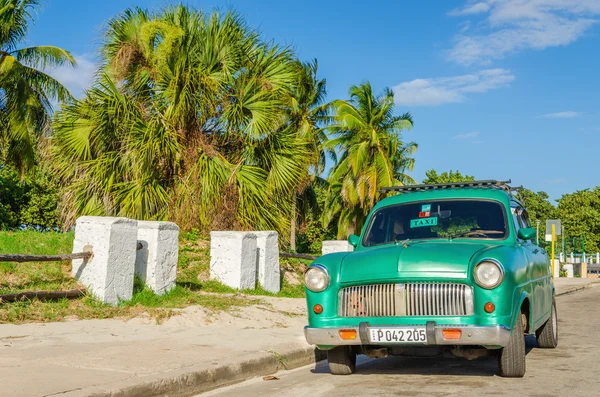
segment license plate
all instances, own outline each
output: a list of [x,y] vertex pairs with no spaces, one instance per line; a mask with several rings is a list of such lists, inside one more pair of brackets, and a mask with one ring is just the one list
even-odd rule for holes
[[423,343],[427,342],[426,328],[422,327],[417,327],[413,328],[369,328],[370,336],[370,342],[383,343]]

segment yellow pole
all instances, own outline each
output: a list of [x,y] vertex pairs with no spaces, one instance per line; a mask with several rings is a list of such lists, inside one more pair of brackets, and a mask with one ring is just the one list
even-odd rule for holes
[[551,253],[552,273],[552,277],[554,277],[555,271],[555,224],[553,223],[551,227],[552,236],[551,245],[552,243]]

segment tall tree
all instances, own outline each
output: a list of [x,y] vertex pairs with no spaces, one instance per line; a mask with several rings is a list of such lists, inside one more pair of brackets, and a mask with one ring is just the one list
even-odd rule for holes
[[122,215],[140,219],[172,219],[185,228],[190,227],[275,229],[283,234],[289,231],[294,192],[304,181],[307,165],[313,158],[314,137],[288,127],[290,103],[302,69],[290,49],[264,42],[236,13],[203,12],[187,6],[180,5],[153,12],[136,8],[127,10],[109,22],[103,47],[104,61],[101,77],[83,99],[74,101],[57,115],[55,153],[61,176],[66,183],[65,205],[68,225],[80,214]]
[[67,89],[60,83],[42,71],[45,67],[58,66],[67,63],[75,66],[75,61],[69,52],[59,47],[47,46],[19,47],[26,39],[29,25],[32,21],[32,13],[39,5],[38,0],[0,0],[0,146],[1,162],[14,164],[22,172],[32,167],[35,161],[35,151],[38,137],[45,131],[49,123],[53,100],[65,101],[71,97]]
[[[585,242],[585,251],[588,253],[595,253],[600,251],[600,186],[593,189],[587,189],[564,195],[559,199],[556,214],[557,218],[561,220],[565,228],[567,240],[574,237],[578,238],[583,237]],[[581,242],[580,238],[574,248],[570,242],[566,250],[573,249],[581,253]]]
[[426,179],[423,180],[422,184],[433,184],[450,183],[454,183],[470,181],[474,181],[475,179],[473,176],[461,174],[459,171],[455,171],[451,170],[447,172],[443,172],[439,175],[435,169],[431,169],[426,172]]
[[288,113],[289,120],[284,128],[289,128],[308,144],[307,152],[311,154],[305,167],[305,173],[297,189],[293,192],[291,224],[290,229],[290,247],[292,251],[296,251],[296,233],[298,221],[306,220],[309,215],[315,215],[318,205],[313,187],[315,183],[321,185],[325,182],[318,176],[324,171],[326,163],[326,153],[335,160],[335,152],[331,150],[326,150],[324,146],[328,139],[325,130],[331,119],[328,112],[331,105],[325,102],[326,92],[326,80],[317,78],[318,63],[315,61],[299,64],[300,72],[293,93],[290,98],[290,105]]
[[405,143],[402,139],[402,131],[411,128],[413,124],[411,114],[394,115],[394,93],[387,88],[380,96],[375,96],[369,82],[349,88],[350,100],[340,100],[333,103],[335,110],[334,120],[331,130],[333,137],[327,144],[326,148],[337,148],[340,152],[340,158],[328,177],[330,186],[328,204],[324,214],[324,223],[329,224],[333,219],[338,218],[338,236],[341,238],[362,228],[364,221],[376,202],[387,195],[378,191],[380,188],[416,182],[406,172],[412,170],[414,163],[412,156],[418,147],[414,142]]
[[556,207],[553,206],[549,199],[549,195],[545,191],[535,192],[525,188],[520,188],[518,191],[518,197],[522,202],[526,208],[533,226],[538,227],[538,220],[539,222],[539,228],[538,232],[540,237],[540,244],[544,246],[544,238],[546,230],[546,220],[556,218]]

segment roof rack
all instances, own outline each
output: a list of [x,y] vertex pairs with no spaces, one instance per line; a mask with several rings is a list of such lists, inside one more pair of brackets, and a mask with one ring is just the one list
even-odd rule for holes
[[453,183],[433,184],[420,184],[416,185],[394,186],[386,187],[379,190],[381,193],[393,191],[402,193],[403,192],[412,192],[433,190],[440,189],[465,188],[497,188],[506,191],[512,198],[512,192],[518,190],[519,187],[510,187],[511,180],[506,181],[488,180],[482,180],[480,181],[470,181]]

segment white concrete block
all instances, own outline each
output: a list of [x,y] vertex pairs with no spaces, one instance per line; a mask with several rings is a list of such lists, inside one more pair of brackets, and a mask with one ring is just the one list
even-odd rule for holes
[[553,273],[554,278],[558,278],[560,274],[560,264],[559,260],[555,259],[554,262],[554,275]]
[[169,291],[175,287],[178,257],[178,242],[179,228],[175,223],[169,222],[147,221],[138,221],[137,230],[137,238],[138,248],[136,253],[135,268],[135,274],[149,287],[157,294],[161,295]]
[[256,285],[256,276],[258,266],[257,243],[257,235],[250,232],[224,231],[211,231],[210,278],[217,280],[233,288],[240,289],[254,289]]
[[270,292],[275,293],[279,292],[281,287],[279,258],[278,233],[274,231],[259,231],[253,232],[257,237],[258,259],[258,281],[262,288]]
[[322,242],[322,255],[338,252],[350,252],[354,250],[354,247],[346,240],[326,240]]
[[574,276],[574,265],[572,264],[564,264],[563,267],[564,269],[567,273],[567,278],[573,278]]
[[94,256],[86,260],[80,259],[72,261],[72,276],[90,290],[92,294],[104,302],[115,305],[121,300],[128,300],[132,298],[137,236],[137,221],[124,218],[110,217],[85,216],[77,219],[76,224],[73,252],[92,251]]

